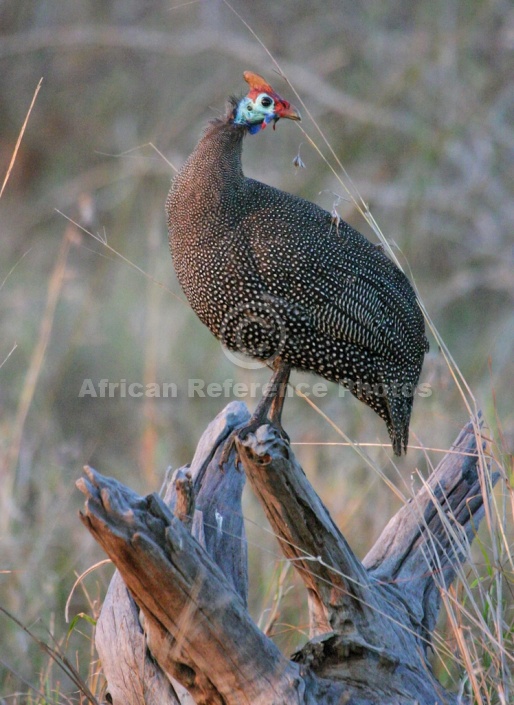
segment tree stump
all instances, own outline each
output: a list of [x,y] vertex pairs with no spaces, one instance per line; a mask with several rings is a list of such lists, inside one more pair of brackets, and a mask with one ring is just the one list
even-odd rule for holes
[[[86,467],[84,477],[76,483],[87,499],[81,519],[118,568],[110,586],[98,624],[96,641],[113,705],[193,705],[390,705],[459,705],[457,696],[444,690],[433,674],[427,656],[440,605],[440,591],[449,588],[459,564],[468,558],[469,547],[484,512],[487,490],[496,481],[477,449],[476,419],[462,430],[452,448],[414,497],[393,517],[363,562],[357,559],[298,464],[289,445],[274,426],[265,425],[236,444],[228,463],[220,470],[219,459],[229,433],[247,423],[250,414],[243,403],[233,402],[211,423],[201,439],[190,467],[175,472],[163,499],[155,493],[143,498],[118,482]],[[263,506],[284,555],[298,571],[306,587],[310,619],[310,641],[288,658],[257,627],[247,611],[247,553],[241,504],[245,475]],[[246,473],[238,468],[237,454]]]

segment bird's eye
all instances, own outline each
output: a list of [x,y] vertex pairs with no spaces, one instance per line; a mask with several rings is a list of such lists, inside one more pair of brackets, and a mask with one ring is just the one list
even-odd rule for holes
[[266,108],[271,106],[273,102],[271,98],[268,96],[264,96],[261,100],[261,105]]

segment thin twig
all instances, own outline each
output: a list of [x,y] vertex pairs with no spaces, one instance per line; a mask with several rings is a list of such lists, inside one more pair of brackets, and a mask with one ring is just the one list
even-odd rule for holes
[[33,108],[42,83],[43,78],[41,78],[36,88],[30,105],[16,142],[9,166],[0,191],[0,198],[1,198],[8,181],[16,159],[19,148]]
[[2,470],[3,495],[2,510],[0,516],[0,523],[3,530],[7,529],[11,513],[8,504],[12,495],[15,476],[14,469],[18,460],[25,424],[32,402],[37,384],[40,376],[52,330],[56,309],[60,296],[65,273],[68,255],[72,239],[69,226],[63,237],[55,265],[48,285],[46,305],[41,322],[37,341],[33,351],[20,396],[11,442],[4,461],[5,465]]

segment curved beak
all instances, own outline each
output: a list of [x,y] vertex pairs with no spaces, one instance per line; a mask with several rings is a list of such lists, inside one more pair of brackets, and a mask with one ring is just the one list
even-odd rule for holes
[[296,121],[301,121],[301,114],[294,106],[290,104],[286,101],[282,101],[281,104],[276,106],[275,115],[276,113],[277,118],[283,118],[290,119]]

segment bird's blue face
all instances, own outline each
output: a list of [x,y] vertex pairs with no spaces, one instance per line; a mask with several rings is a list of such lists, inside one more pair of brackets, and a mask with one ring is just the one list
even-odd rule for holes
[[275,113],[275,102],[271,96],[264,92],[257,95],[254,99],[247,96],[241,99],[238,105],[234,119],[234,123],[248,127],[250,134],[254,134],[264,127],[273,120],[277,120],[279,116]]
[[234,124],[241,125],[247,127],[250,134],[254,134],[263,129],[271,122],[275,122],[281,118],[285,118],[295,120],[300,120],[300,115],[297,110],[290,105],[290,103],[282,99],[270,89],[270,92],[253,90],[250,93],[239,101],[233,119]]

